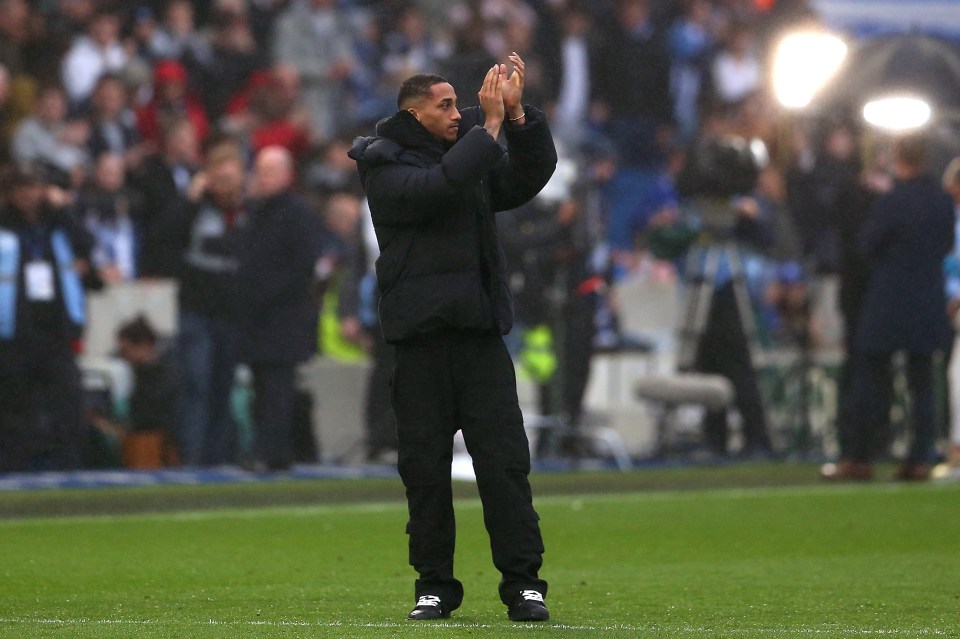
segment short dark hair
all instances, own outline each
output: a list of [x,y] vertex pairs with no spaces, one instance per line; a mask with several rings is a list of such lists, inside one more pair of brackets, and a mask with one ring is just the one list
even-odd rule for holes
[[151,324],[144,315],[140,314],[135,318],[122,325],[119,329],[117,335],[118,339],[139,345],[146,344],[154,345],[157,342],[158,336]]
[[431,90],[434,85],[449,82],[440,75],[432,74],[417,74],[404,81],[400,88],[397,99],[397,104],[399,109],[403,109],[412,101],[430,97],[431,95]]
[[927,159],[927,144],[926,140],[922,134],[912,134],[896,139],[894,151],[896,159],[905,165],[914,169],[920,169],[924,167]]
[[9,189],[25,186],[46,185],[47,179],[45,172],[40,166],[30,163],[25,164],[20,164],[4,167],[1,183],[4,188]]

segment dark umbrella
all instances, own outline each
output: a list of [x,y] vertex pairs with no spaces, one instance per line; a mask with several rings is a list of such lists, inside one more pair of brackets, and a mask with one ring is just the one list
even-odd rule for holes
[[867,40],[852,51],[843,69],[824,94],[823,101],[827,106],[844,106],[859,110],[867,101],[892,94],[908,93],[926,99],[935,111],[960,110],[960,43],[920,33],[911,33]]

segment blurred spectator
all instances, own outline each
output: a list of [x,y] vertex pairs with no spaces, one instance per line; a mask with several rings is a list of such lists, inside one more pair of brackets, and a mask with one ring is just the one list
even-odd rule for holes
[[610,211],[606,226],[606,240],[611,252],[615,278],[622,276],[633,260],[633,254],[641,245],[640,234],[651,226],[656,227],[660,219],[674,220],[679,213],[680,200],[675,187],[675,173],[683,164],[683,154],[677,153],[672,156],[671,161],[663,170],[646,173],[644,189],[638,189],[629,207],[625,206]]
[[604,131],[616,146],[622,166],[637,169],[657,169],[663,162],[662,138],[664,129],[671,124],[672,112],[669,89],[670,59],[663,35],[654,24],[649,0],[620,0],[617,5],[616,20],[601,33],[602,45],[595,59],[591,76],[594,80],[594,93],[602,119],[605,124]]
[[673,99],[673,106],[681,140],[685,143],[691,142],[695,136],[699,125],[699,110],[705,83],[709,83],[709,66],[711,57],[714,53],[715,41],[711,20],[714,5],[708,0],[685,0],[683,14],[670,28],[668,36],[672,59],[671,78],[671,95]]
[[152,99],[137,110],[138,129],[143,139],[151,144],[158,144],[164,129],[169,121],[182,118],[188,119],[192,124],[199,143],[205,142],[209,129],[207,114],[200,99],[188,89],[187,71],[179,61],[166,59],[157,62],[154,68],[154,93]]
[[247,4],[253,35],[257,44],[257,48],[262,52],[268,52],[270,48],[271,37],[273,32],[273,26],[277,17],[289,5],[289,0],[236,0],[236,2]]
[[356,262],[360,258],[361,210],[361,198],[355,194],[344,192],[330,195],[321,209],[324,232],[323,253],[319,266],[322,295],[320,322],[319,346],[321,354],[341,361],[356,362],[365,358],[367,350],[371,345],[356,313],[357,303],[350,301],[343,303],[344,298],[351,298],[359,294],[354,275],[357,269]]
[[79,35],[85,32],[97,9],[96,0],[56,0],[56,9],[48,10],[48,14],[51,18],[51,32],[56,33],[68,33],[74,35]]
[[[575,188],[582,185],[571,160],[561,156],[557,169],[541,193],[526,205],[497,219],[498,233],[507,258],[509,284],[514,297],[516,318],[523,341],[519,355],[520,364],[539,388],[539,408],[541,415],[556,415],[574,430],[580,425],[593,348],[598,293],[606,283],[591,270],[589,259],[593,248],[582,201]],[[559,442],[564,445],[576,446],[576,442]]]
[[380,253],[368,204],[365,199],[361,203],[359,226],[349,271],[341,286],[338,314],[341,318],[341,329],[344,335],[360,343],[366,343],[372,361],[367,380],[364,411],[366,458],[370,463],[395,462],[397,448],[396,419],[391,402],[391,380],[395,363],[395,352],[393,346],[385,342],[379,323],[379,292],[376,281],[375,262]]
[[141,4],[132,11],[129,37],[127,45],[133,56],[151,66],[155,61],[150,46],[158,27],[154,10],[147,4]]
[[400,14],[395,29],[386,34],[384,41],[384,53],[382,65],[389,86],[399,85],[405,78],[418,73],[434,72],[438,67],[439,62],[449,54],[441,42],[436,41],[428,30],[425,19],[420,9],[413,5],[409,5]]
[[3,91],[0,103],[0,161],[8,161],[9,145],[15,128],[33,111],[37,81],[30,73],[29,62],[24,50],[30,40],[31,32],[29,25],[30,9],[24,0],[1,0],[0,5],[0,75],[2,79]]
[[179,257],[179,249],[162,233],[161,220],[164,213],[169,207],[179,207],[186,195],[200,160],[200,150],[194,126],[189,120],[181,119],[167,123],[160,149],[146,158],[133,179],[133,185],[143,193],[144,199],[143,235],[138,272],[142,277],[171,277],[175,275]]
[[90,114],[91,134],[87,144],[90,157],[95,158],[106,152],[122,156],[127,171],[135,171],[143,158],[145,150],[137,128],[135,115],[130,107],[127,88],[120,76],[113,74],[104,74],[97,82],[92,95],[92,109]]
[[33,3],[31,21],[35,18],[39,33],[32,34],[29,55],[24,51],[26,59],[36,56],[39,60],[24,60],[32,67],[31,71],[37,78],[62,77],[62,64],[65,55],[78,38],[87,35],[90,23],[97,11],[96,0],[56,0],[55,2]]
[[83,402],[80,371],[75,360],[75,342],[80,338],[85,321],[85,302],[81,278],[89,267],[87,241],[59,205],[61,199],[54,190],[49,190],[39,173],[31,169],[15,169],[7,178],[4,185],[9,201],[0,211],[0,381],[0,471],[18,471],[42,468],[77,469],[85,462],[86,442],[82,411]]
[[347,156],[347,152],[351,146],[352,140],[341,136],[333,139],[324,145],[316,149],[317,152],[305,168],[304,185],[321,196],[329,195],[338,192],[352,192],[359,196],[361,191],[354,161]]
[[495,59],[485,46],[484,39],[485,28],[482,20],[473,10],[468,10],[464,18],[453,23],[453,44],[451,53],[444,61],[439,71],[454,88],[458,96],[458,107],[476,105],[476,78],[485,76],[486,71],[494,64]]
[[[386,88],[391,83],[385,76],[383,65],[385,50],[383,31],[388,21],[381,19],[362,19],[354,36],[353,43],[354,64],[351,69],[348,81],[351,113],[345,124],[341,127],[375,122],[391,113],[394,105],[388,97]],[[390,13],[386,10],[376,13]]]
[[[859,140],[854,123],[842,121],[828,123],[820,148],[816,152],[811,179],[812,199],[810,208],[797,211],[802,217],[801,228],[804,233],[804,253],[810,257],[816,269],[822,272],[834,272],[838,269],[840,257],[839,252],[839,225],[845,218],[837,215],[837,206],[854,191],[860,178],[861,170]],[[852,287],[846,287],[849,294]]]
[[312,136],[321,140],[335,135],[346,114],[344,100],[345,83],[356,63],[352,51],[351,26],[345,11],[337,6],[336,0],[296,0],[277,19],[273,36],[273,59],[275,64],[295,70],[299,81],[303,100],[310,113]]
[[29,35],[28,23],[30,15],[30,8],[25,0],[1,0],[0,5],[0,63],[6,67],[11,74],[17,75],[25,71],[23,62],[22,45],[26,42]]
[[67,120],[67,104],[64,92],[59,86],[48,86],[41,89],[35,115],[23,121],[17,129],[12,140],[12,154],[15,161],[22,164],[38,164],[53,171],[52,179],[60,186],[66,188],[79,186],[85,177],[89,159],[87,148],[90,128],[88,123],[82,119]]
[[281,470],[290,467],[294,457],[291,441],[296,393],[296,366],[310,357],[316,349],[317,304],[312,295],[315,264],[319,256],[319,218],[306,202],[291,191],[294,174],[293,158],[288,151],[279,147],[268,147],[259,152],[255,161],[252,189],[254,200],[250,205],[244,243],[241,250],[238,283],[242,315],[241,359],[251,367],[255,397],[253,411],[256,428],[254,468],[268,470]]
[[298,78],[292,74],[281,72],[272,73],[266,72],[266,80],[257,85],[250,95],[249,112],[249,134],[251,150],[254,154],[269,146],[280,146],[287,149],[298,162],[305,158],[310,146],[310,133],[309,114],[300,108],[300,95]]
[[[602,43],[591,70],[596,101],[592,111],[617,152],[617,168],[606,186],[604,194],[611,228],[620,228],[625,220],[634,219],[636,203],[648,200],[658,189],[672,114],[669,92],[670,61],[664,40],[654,24],[649,0],[620,0],[617,5],[616,19],[601,35]],[[630,243],[632,239],[621,237],[619,242]]]
[[755,34],[747,24],[734,24],[728,32],[725,43],[714,59],[711,70],[713,91],[719,106],[732,107],[760,89],[762,78],[761,64],[755,49]]
[[[805,238],[804,253],[811,267],[823,271],[835,258],[839,280],[838,304],[843,324],[844,361],[839,375],[836,421],[839,438],[843,441],[848,438],[851,425],[864,418],[852,414],[858,409],[851,391],[852,374],[859,366],[858,327],[872,272],[870,260],[860,251],[859,236],[877,199],[893,187],[887,166],[863,167],[860,157],[861,132],[855,122],[842,119],[827,123],[825,148],[815,165],[810,184],[815,203],[813,211],[808,211],[804,223],[809,225],[813,220],[823,226],[803,229],[811,234]],[[877,433],[872,445],[873,452],[879,454],[889,449],[891,434],[889,413],[893,398],[893,376],[891,371],[885,370],[877,388],[879,394],[874,398],[870,430]],[[830,247],[826,239],[835,232],[838,245]]]
[[74,208],[77,220],[94,238],[90,261],[103,281],[110,283],[134,280],[137,275],[138,255],[143,204],[142,195],[126,185],[126,174],[123,157],[114,153],[103,153],[97,159],[91,184],[80,192]]
[[109,11],[98,11],[90,21],[87,35],[76,38],[64,58],[62,66],[62,80],[72,107],[79,111],[84,110],[99,78],[105,73],[121,71],[127,60],[127,54],[119,39],[120,20],[118,15]]
[[189,0],[170,0],[166,5],[161,23],[151,34],[147,46],[152,60],[175,60],[180,62],[189,73],[190,78],[196,82],[204,80],[204,71],[211,65],[212,53],[209,41],[197,31],[195,26],[194,3]]
[[117,333],[117,353],[133,370],[133,386],[129,401],[128,415],[120,421],[113,416],[95,412],[87,416],[91,422],[103,432],[116,436],[121,440],[121,458],[125,468],[148,470],[179,465],[178,455],[173,435],[176,423],[176,404],[180,386],[171,352],[160,344],[159,336],[146,318],[142,315],[121,325]]
[[[557,23],[552,28],[559,32],[553,35],[550,27],[544,27],[541,37],[547,52],[544,56],[544,88],[555,92],[554,101],[555,107],[551,123],[551,127],[556,138],[570,144],[574,149],[583,139],[589,112],[592,88],[591,70],[598,45],[596,41],[590,14],[581,2],[571,2],[556,11],[555,19]],[[551,42],[552,37],[556,37],[556,42]]]
[[[10,77],[6,67],[0,64],[0,131],[5,130],[9,115],[10,83]],[[5,164],[8,160],[8,154],[9,152],[7,139],[0,135],[0,162]]]
[[210,119],[215,122],[224,114],[231,98],[242,90],[247,80],[256,69],[264,66],[265,61],[263,52],[258,50],[254,39],[246,6],[241,2],[231,3],[235,6],[220,2],[213,16],[212,52],[204,77],[202,94]]
[[752,196],[762,217],[770,221],[772,239],[762,254],[763,259],[751,260],[748,270],[748,288],[759,293],[762,287],[762,305],[757,314],[761,324],[758,331],[762,338],[769,336],[772,343],[800,349],[802,357],[821,337],[821,332],[811,316],[810,279],[803,265],[798,236],[786,207],[786,193],[785,180],[780,168],[771,163],[761,169]]
[[215,466],[235,461],[237,450],[237,435],[231,412],[230,401],[238,359],[238,341],[240,336],[237,280],[242,247],[242,230],[247,218],[245,202],[245,169],[243,159],[235,143],[227,141],[214,145],[208,153],[203,169],[194,176],[186,201],[179,207],[171,207],[165,213],[165,234],[171,237],[170,245],[178,250],[179,353],[183,381],[178,437],[182,462],[189,466]]
[[918,135],[897,139],[894,154],[894,166],[897,182],[890,192],[877,200],[859,236],[859,247],[873,267],[856,331],[857,360],[850,381],[852,407],[850,424],[841,424],[840,463],[822,470],[827,479],[869,479],[872,475],[875,411],[885,407],[877,405],[877,398],[882,396],[894,352],[903,351],[907,354],[906,374],[910,395],[910,417],[913,433],[909,451],[896,475],[899,480],[924,480],[929,477],[935,440],[933,367],[932,356],[948,344],[950,329],[945,308],[943,261],[953,246],[955,221],[952,201],[941,190],[937,181],[926,174],[926,144]]
[[955,223],[955,239],[953,249],[945,261],[946,291],[948,302],[948,315],[956,335],[950,354],[949,369],[950,416],[951,420],[949,449],[947,455],[948,462],[955,467],[960,465],[960,342],[960,333],[957,329],[960,325],[960,155],[949,163],[944,172],[942,180],[944,190],[950,195],[954,203]]

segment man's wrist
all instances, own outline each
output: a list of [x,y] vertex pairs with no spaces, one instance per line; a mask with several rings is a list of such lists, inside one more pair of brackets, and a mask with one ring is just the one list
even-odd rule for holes
[[522,124],[524,120],[525,116],[525,111],[522,107],[518,107],[514,109],[507,110],[505,119],[511,124],[515,125]]

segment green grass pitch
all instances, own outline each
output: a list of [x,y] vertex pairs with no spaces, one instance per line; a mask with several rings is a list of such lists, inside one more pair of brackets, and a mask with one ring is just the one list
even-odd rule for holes
[[[960,637],[960,484],[905,486],[879,482],[862,486],[808,485],[587,493],[543,489],[537,499],[547,550],[543,575],[550,583],[551,622],[538,625],[512,625],[496,595],[498,575],[491,565],[478,500],[459,496],[457,568],[466,590],[464,605],[447,622],[430,624],[403,620],[412,603],[412,570],[406,565],[405,510],[401,500],[213,509],[116,515],[22,516],[0,519],[0,638],[283,638],[474,637],[667,638],[731,637],[738,639],[889,637],[897,638]],[[147,505],[186,488],[162,487],[134,493]],[[13,502],[51,499],[41,491],[0,500],[0,513]],[[213,487],[208,494],[240,488]],[[591,486],[587,472],[579,483]]]

